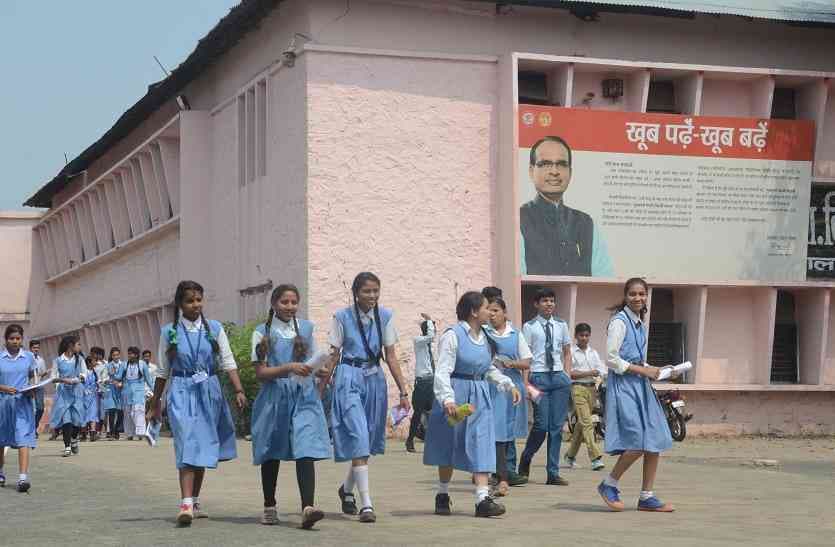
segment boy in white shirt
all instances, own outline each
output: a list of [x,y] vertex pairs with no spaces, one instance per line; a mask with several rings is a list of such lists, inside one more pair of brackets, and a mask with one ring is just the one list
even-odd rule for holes
[[423,414],[428,414],[432,407],[434,399],[434,380],[435,364],[432,345],[436,332],[435,324],[427,314],[421,314],[424,320],[420,323],[421,335],[414,338],[415,365],[415,382],[412,394],[412,406],[413,410],[408,437],[405,444],[407,452],[415,452],[414,441],[415,437],[422,438],[418,432]]
[[592,469],[600,470],[605,467],[602,457],[602,453],[595,439],[592,413],[597,397],[595,385],[598,378],[605,378],[607,371],[606,367],[595,350],[589,346],[591,334],[591,326],[585,323],[578,323],[575,328],[576,345],[572,346],[572,367],[571,371],[572,385],[572,400],[577,418],[577,422],[568,451],[564,457],[569,467],[574,468],[576,457],[582,443],[586,443]]

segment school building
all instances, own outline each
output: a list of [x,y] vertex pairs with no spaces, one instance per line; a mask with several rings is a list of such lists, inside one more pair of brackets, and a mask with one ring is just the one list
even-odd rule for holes
[[[324,344],[331,314],[350,302],[349,286],[356,273],[369,269],[382,277],[382,304],[395,310],[405,371],[413,370],[411,338],[419,333],[420,311],[451,325],[457,298],[463,291],[496,284],[506,292],[515,325],[532,315],[527,299],[535,286],[555,288],[559,313],[570,324],[591,323],[593,346],[603,355],[608,306],[620,300],[624,280],[643,271],[618,272],[614,277],[520,274],[519,225],[518,122],[519,104],[553,105],[598,110],[814,121],[812,184],[819,189],[835,183],[835,10],[829,4],[764,0],[760,2],[620,1],[244,0],[214,27],[180,66],[122,114],[115,125],[34,194],[25,205],[47,209],[42,217],[13,221],[33,223],[27,311],[31,320],[27,334],[45,340],[45,355],[54,357],[61,335],[78,332],[85,345],[157,347],[160,325],[170,320],[174,288],[180,279],[195,279],[207,287],[206,317],[241,323],[265,315],[272,286],[294,282],[302,292],[302,314],[318,324],[318,342]],[[797,280],[687,278],[688,263],[679,264],[681,275],[650,278],[651,360],[691,360],[695,366],[683,385],[693,417],[691,433],[835,433],[835,277]],[[636,253],[654,246],[653,237],[641,237]],[[25,244],[8,259],[28,261]],[[14,281],[1,289],[16,296]]]

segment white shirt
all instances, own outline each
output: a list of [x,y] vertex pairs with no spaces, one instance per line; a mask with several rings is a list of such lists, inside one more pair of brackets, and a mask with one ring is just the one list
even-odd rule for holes
[[48,371],[47,370],[45,360],[39,355],[35,356],[33,353],[33,357],[35,365],[34,370],[36,383],[40,381],[47,376]]
[[[605,377],[607,373],[607,369],[601,360],[598,353],[588,345],[585,350],[580,349],[577,345],[572,345],[572,372],[576,371],[581,372],[589,372],[595,370],[600,371],[600,378]],[[574,383],[591,384],[595,384],[595,377],[588,376],[573,381]]]
[[433,321],[429,321],[426,335],[419,336],[414,338],[415,368],[415,378],[430,377],[434,374],[430,354],[434,338],[436,333],[435,326]]
[[[332,320],[328,341],[332,347],[342,349],[344,338],[343,326],[334,314]],[[388,323],[382,326],[382,337],[383,347],[393,346],[398,340],[398,334],[394,326],[393,313]],[[366,312],[364,312],[358,307],[360,320],[367,334],[374,318],[374,312],[373,308]]]
[[[297,335],[294,327],[293,320],[286,322],[275,316],[273,319],[270,330],[272,335],[285,339],[294,339]],[[251,341],[251,360],[254,364],[259,361],[256,350],[259,343],[263,340],[264,336],[259,330],[253,330]],[[311,347],[307,351],[308,356],[312,356],[315,352],[315,348]]]
[[[606,365],[619,374],[625,373],[631,363],[620,358],[620,350],[626,335],[627,324],[620,320],[611,320],[608,327],[607,343],[606,347],[607,355]],[[634,323],[636,328],[640,328],[643,324],[640,318],[630,309],[627,306],[624,310],[628,318]],[[643,355],[646,356],[648,336],[643,348]]]
[[98,383],[100,387],[103,383],[109,379],[109,376],[107,372],[107,367],[105,361],[97,361],[93,369],[96,374],[98,379]]
[[553,317],[547,320],[541,316],[538,316],[524,324],[522,331],[533,355],[531,366],[531,372],[550,372],[547,366],[546,355],[546,340],[545,327],[546,323],[550,323],[552,336],[553,371],[561,371],[565,369],[562,360],[562,347],[571,344],[571,340],[566,323]]
[[[519,360],[532,359],[533,356],[529,346],[524,336],[518,336],[517,351]],[[507,320],[505,330],[501,334],[489,324],[485,325],[485,328],[492,337],[497,338],[507,338],[515,331],[510,321]]]
[[[226,371],[238,369],[225,331],[222,326],[216,340],[220,350],[220,368]],[[161,336],[159,343],[158,353],[160,360],[157,372],[157,377],[165,379],[169,378],[169,364],[167,356],[168,341],[166,336]],[[198,332],[203,328],[202,319],[199,317],[193,322],[181,316],[180,321],[187,332]],[[177,343],[186,343],[183,339]]]
[[[434,382],[434,393],[437,400],[442,404],[450,402],[455,403],[455,394],[451,384],[451,374],[454,370],[457,357],[458,343],[457,335],[453,329],[448,329],[441,335],[438,346],[438,357]],[[499,390],[505,392],[511,391],[514,386],[513,381],[499,371],[496,367],[491,365],[485,376],[487,380],[497,385]],[[462,320],[459,324],[466,330],[471,341],[479,346],[487,343],[486,338],[481,329],[477,329],[475,338],[470,325]]]

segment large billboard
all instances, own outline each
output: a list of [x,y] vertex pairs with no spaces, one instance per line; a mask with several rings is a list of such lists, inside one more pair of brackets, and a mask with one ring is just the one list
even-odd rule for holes
[[835,278],[835,185],[813,185],[811,193],[808,221],[808,228],[809,238],[808,242],[807,275],[809,279],[820,278]]
[[521,275],[554,275],[612,277],[644,276],[674,281],[800,281],[806,278],[810,188],[815,131],[811,121],[686,116],[519,105],[519,172]]

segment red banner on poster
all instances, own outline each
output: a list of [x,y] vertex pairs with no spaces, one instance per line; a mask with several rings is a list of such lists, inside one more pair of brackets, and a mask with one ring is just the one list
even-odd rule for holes
[[596,110],[526,105],[519,105],[519,147],[528,148],[546,136],[559,136],[575,151],[726,158],[800,161],[813,161],[815,129],[813,121],[679,115]]

